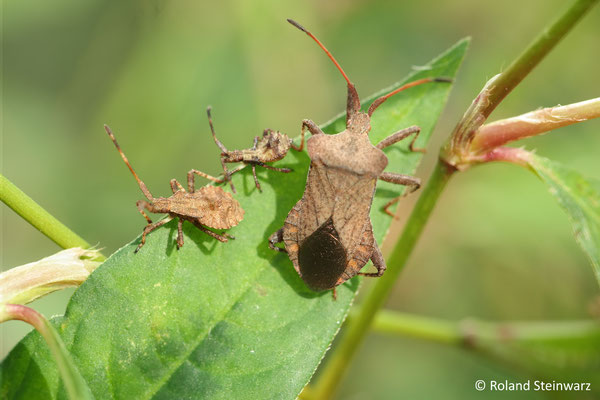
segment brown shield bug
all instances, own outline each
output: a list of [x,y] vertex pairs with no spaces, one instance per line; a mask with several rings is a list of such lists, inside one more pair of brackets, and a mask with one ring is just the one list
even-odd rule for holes
[[[304,146],[304,128],[302,129],[300,146],[294,145],[293,140],[283,133],[269,129],[264,130],[262,137],[256,136],[252,148],[241,150],[227,150],[223,144],[217,139],[214,128],[211,115],[211,107],[207,107],[207,112],[209,123],[214,141],[221,150],[221,163],[225,172],[225,177],[229,182],[234,193],[236,193],[235,187],[231,181],[230,176],[241,169],[246,165],[251,165],[255,184],[258,190],[262,191],[256,173],[256,167],[259,166],[272,170],[287,173],[293,171],[288,168],[278,168],[265,164],[283,159],[291,148],[301,152]],[[239,162],[244,163],[240,166],[231,171],[227,171],[226,163],[236,163]]]
[[[173,195],[167,198],[160,197],[156,198],[152,195],[144,183],[137,175],[116,140],[110,128],[105,124],[105,129],[129,169],[138,183],[142,192],[149,201],[139,200],[136,204],[139,211],[149,224],[144,228],[141,241],[135,251],[137,253],[145,243],[147,234],[175,218],[178,218],[177,248],[182,247],[184,243],[183,234],[183,221],[187,220],[199,229],[209,235],[222,242],[227,242],[232,236],[225,234],[218,234],[206,228],[227,229],[237,225],[243,219],[244,211],[238,202],[228,193],[224,192],[221,187],[205,186],[195,191],[194,187],[195,175],[199,175],[219,183],[225,181],[193,169],[188,172],[188,188],[187,192],[177,180],[171,179],[170,184]],[[167,213],[168,217],[155,223],[149,218],[144,209],[154,213]]]
[[[269,237],[269,246],[273,249],[287,253],[297,272],[311,290],[320,291],[333,289],[335,298],[335,287],[357,275],[380,277],[386,269],[386,264],[374,238],[369,214],[378,179],[397,184],[409,186],[412,192],[420,186],[419,178],[383,171],[389,162],[382,149],[414,134],[410,147],[411,151],[423,151],[412,147],[420,129],[415,126],[396,132],[376,145],[372,145],[368,137],[371,116],[376,109],[391,96],[410,87],[429,82],[451,82],[445,78],[426,78],[409,83],[375,100],[366,113],[361,111],[361,104],[355,87],[333,56],[316,37],[296,22],[288,19],[290,23],[307,34],[322,48],[346,80],[348,89],[346,124],[346,130],[334,135],[327,135],[311,120],[303,120],[302,127],[308,128],[312,135],[307,141],[307,150],[311,161],[304,194],[289,213],[283,227]],[[359,272],[370,259],[378,271],[374,273]],[[398,201],[399,196],[385,205],[385,210],[390,214],[388,207]],[[285,249],[275,245],[284,241]]]

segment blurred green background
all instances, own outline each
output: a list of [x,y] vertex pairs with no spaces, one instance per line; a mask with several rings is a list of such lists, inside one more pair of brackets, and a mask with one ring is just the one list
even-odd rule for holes
[[[205,109],[210,103],[218,136],[229,149],[250,147],[252,138],[268,126],[297,136],[303,117],[322,124],[345,107],[345,82],[313,42],[285,22],[290,16],[305,25],[329,47],[364,96],[389,85],[468,35],[473,39],[447,107],[438,124],[432,145],[418,175],[426,180],[442,142],[486,80],[508,65],[530,40],[566,6],[559,0],[484,2],[472,0],[403,2],[354,0],[321,2],[255,1],[52,1],[6,0],[2,2],[2,173],[68,226],[108,255],[138,235],[146,223],[134,206],[142,194],[101,127],[109,124],[139,175],[155,195],[169,195],[169,179],[183,180],[191,167],[219,175],[218,152],[209,133]],[[589,318],[600,293],[589,264],[572,237],[569,222],[541,182],[525,170],[506,164],[479,167],[455,177],[443,196],[387,307],[394,309],[453,320],[472,317],[494,320],[553,320]],[[524,380],[523,372],[459,350],[416,340],[371,335],[361,350],[339,395],[348,399],[482,397],[472,388],[475,379]],[[599,96],[600,9],[594,9],[492,115],[492,120],[520,114],[540,107],[567,104]],[[592,121],[523,142],[525,147],[600,179],[600,123]],[[8,269],[55,253],[60,249],[2,204],[2,268]],[[11,322],[1,325],[2,358],[29,329],[23,323]],[[32,304],[47,316],[61,314],[72,291],[59,292]],[[513,398],[541,398],[539,393],[515,393]],[[395,230],[383,247],[388,249],[399,230]],[[416,194],[402,205],[408,211]]]

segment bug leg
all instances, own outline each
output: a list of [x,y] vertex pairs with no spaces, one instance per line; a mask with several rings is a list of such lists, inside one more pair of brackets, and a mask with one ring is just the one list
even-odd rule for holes
[[137,253],[142,247],[145,243],[147,234],[148,234],[154,230],[165,224],[169,222],[174,218],[172,217],[168,217],[164,219],[155,223],[149,223],[144,229],[142,235],[141,241],[140,243],[134,252]]
[[170,182],[171,188],[173,193],[176,193],[177,191],[181,191],[185,192],[185,190],[183,186],[175,179],[172,179]]
[[401,195],[389,201],[383,208],[386,213],[394,218],[394,214],[389,210],[389,207],[398,202],[402,198],[415,191],[421,186],[421,182],[418,178],[407,175],[385,172],[380,175],[379,179],[388,182],[407,186],[407,190]]
[[335,287],[332,289],[332,293],[333,299],[335,302],[337,299],[337,287]]
[[228,151],[222,143],[217,139],[213,124],[211,113],[212,107],[208,106],[210,107],[207,107],[207,113],[209,124],[213,138],[218,147],[220,148],[223,153],[228,153]]
[[[323,132],[313,121],[308,119],[304,119],[302,122],[301,136],[304,137],[304,132],[307,127],[310,132],[311,132],[311,135],[315,135],[324,134]],[[304,141],[303,139],[301,145],[300,149],[303,147]]]
[[256,162],[255,165],[261,166],[267,169],[276,171],[286,173],[292,172],[293,170],[289,168],[282,168],[274,167],[270,165],[260,162]]
[[313,121],[306,119],[302,121],[301,132],[301,142],[299,146],[294,145],[293,141],[291,141],[291,146],[294,150],[298,151],[302,151],[304,146],[305,138],[305,129],[308,127],[312,135],[323,134],[323,133],[320,129]]
[[412,126],[401,130],[393,134],[386,138],[376,145],[377,148],[382,149],[398,142],[413,134],[415,134],[408,148],[413,152],[426,152],[426,150],[422,148],[415,148],[414,144],[420,132],[420,127],[416,126]]
[[222,179],[214,177],[198,170],[193,169],[188,172],[187,176],[188,184],[188,190],[191,194],[192,193],[196,190],[194,189],[195,183],[195,175],[199,175],[212,181],[216,183],[221,183],[225,181],[225,179]]
[[374,242],[374,250],[371,259],[373,263],[377,270],[377,272],[373,273],[359,273],[359,275],[370,277],[381,277],[384,273],[387,267],[385,261],[379,248],[376,242]]
[[256,165],[254,164],[252,164],[252,172],[256,187],[259,191],[260,192],[262,192],[262,190],[256,174]]
[[[246,165],[247,164],[242,164],[234,169],[229,171],[224,167],[225,172],[225,176],[224,180],[229,182],[231,188],[233,193],[237,193],[234,185],[232,181],[231,180],[231,176],[236,173],[242,170]],[[222,159],[222,163],[224,166],[224,162]]]
[[410,187],[407,193],[411,193],[420,188],[421,184],[420,179],[409,175],[400,174],[387,172],[383,172],[379,178],[384,181],[396,184],[404,185]]
[[313,136],[314,135],[323,134],[322,130],[311,120],[305,118],[302,122],[302,128],[306,129],[307,127]]
[[389,206],[390,207],[395,204],[403,197],[405,197],[405,194],[404,194],[394,198],[384,205],[383,209],[385,213],[394,218],[397,218],[393,212],[389,210]]
[[[257,145],[259,138],[258,136],[255,136],[254,139],[252,150],[257,150]],[[272,132],[272,130],[270,129],[265,129],[263,133],[263,136],[266,136]]]
[[227,169],[225,161],[225,156],[222,155],[221,159],[220,159],[222,167],[224,171],[224,179],[229,182],[231,188],[233,193],[236,193],[235,187],[231,180],[231,175],[235,172],[237,171],[235,169],[234,172],[229,172]]
[[184,242],[183,235],[183,219],[179,218],[178,223],[178,228],[177,226],[178,231],[177,240],[177,248],[179,249],[183,246]]
[[232,237],[228,235],[227,234],[223,235],[218,234],[208,229],[204,226],[198,222],[193,220],[188,220],[199,229],[210,236],[222,242],[227,242],[229,237],[227,236]]
[[138,210],[144,217],[148,223],[148,224],[152,224],[152,221],[145,212],[144,209],[148,207],[149,205],[149,203],[143,200],[140,200],[136,202],[136,205]]
[[274,250],[281,252],[287,253],[287,250],[283,248],[276,246],[277,243],[279,243],[283,242],[283,228],[281,228],[270,236],[269,239],[269,247]]
[[[211,109],[210,105],[207,109],[207,113],[209,124],[213,138],[215,142],[222,152],[221,157],[221,164],[224,171],[224,180],[219,180],[221,181],[213,180],[217,183],[220,183],[224,181],[228,181],[231,187],[233,193],[237,193],[230,177],[235,171],[230,173],[227,169],[225,162],[225,158],[229,156],[229,152],[221,142],[217,139],[215,131],[212,120]],[[200,175],[212,180],[212,177],[206,176],[202,173],[199,173]],[[188,175],[188,187],[189,185],[189,173]],[[189,191],[193,193],[193,190]]]

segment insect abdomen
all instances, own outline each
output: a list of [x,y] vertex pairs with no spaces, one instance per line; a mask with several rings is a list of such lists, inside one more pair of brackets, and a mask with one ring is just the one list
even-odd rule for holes
[[334,226],[332,218],[330,218],[310,235],[300,244],[298,252],[298,261],[301,277],[308,287],[316,291],[326,290],[334,288],[338,280],[345,270],[347,262],[347,256],[346,251],[341,242],[339,235]]

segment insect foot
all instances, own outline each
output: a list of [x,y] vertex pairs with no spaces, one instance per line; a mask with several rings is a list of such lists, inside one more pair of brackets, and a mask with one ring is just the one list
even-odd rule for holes
[[[225,172],[225,179],[229,182],[233,192],[237,193],[230,177],[235,173],[241,170],[247,165],[251,165],[255,184],[258,190],[262,191],[261,187],[256,174],[256,168],[257,166],[276,171],[286,173],[293,172],[288,168],[280,168],[271,166],[266,164],[283,159],[291,148],[301,152],[304,146],[304,126],[301,131],[302,138],[299,146],[294,145],[293,140],[283,133],[269,129],[264,130],[263,135],[255,137],[253,147],[249,149],[239,150],[229,150],[217,139],[214,128],[211,115],[211,107],[207,107],[207,112],[209,123],[214,141],[221,150],[221,163]],[[242,165],[229,172],[226,167],[226,163],[237,163],[240,162]]]
[[[146,241],[146,235],[175,218],[178,218],[177,248],[182,247],[184,243],[183,232],[183,221],[187,220],[203,232],[222,242],[226,242],[233,237],[225,233],[219,234],[207,228],[220,229],[227,229],[237,225],[243,219],[244,211],[230,193],[226,193],[221,187],[205,186],[195,191],[194,186],[195,176],[199,175],[219,183],[225,180],[216,178],[197,170],[188,171],[188,191],[175,179],[170,180],[170,184],[173,195],[167,198],[153,196],[144,183],[137,175],[127,158],[121,149],[109,127],[105,125],[105,129],[129,169],[138,183],[142,192],[148,201],[140,199],[137,203],[138,210],[148,223],[143,231],[141,241],[135,251],[136,253],[142,248]],[[153,223],[144,210],[154,213],[161,213],[168,214],[166,218]]]
[[[357,275],[380,277],[386,269],[386,264],[374,238],[369,214],[378,179],[410,187],[409,192],[417,189],[421,182],[415,177],[389,172],[383,172],[389,161],[381,149],[392,145],[414,134],[410,147],[411,151],[423,151],[413,147],[420,129],[415,126],[396,132],[375,146],[371,144],[368,134],[371,129],[370,119],[374,111],[391,96],[411,87],[428,82],[450,82],[445,78],[426,78],[409,83],[375,100],[366,113],[361,111],[360,100],[354,85],[332,55],[315,36],[293,20],[287,21],[308,35],[323,49],[347,82],[348,91],[346,117],[346,130],[333,135],[326,135],[311,120],[304,120],[302,126],[310,131],[312,135],[307,141],[307,150],[311,161],[304,194],[288,214],[283,227],[269,237],[269,246],[273,249],[287,253],[297,272],[309,288],[315,291],[334,290],[339,285]],[[365,274],[360,272],[370,259],[378,272]],[[386,204],[385,211],[392,215],[387,208],[399,200],[400,196]],[[283,241],[285,248],[277,247]]]

